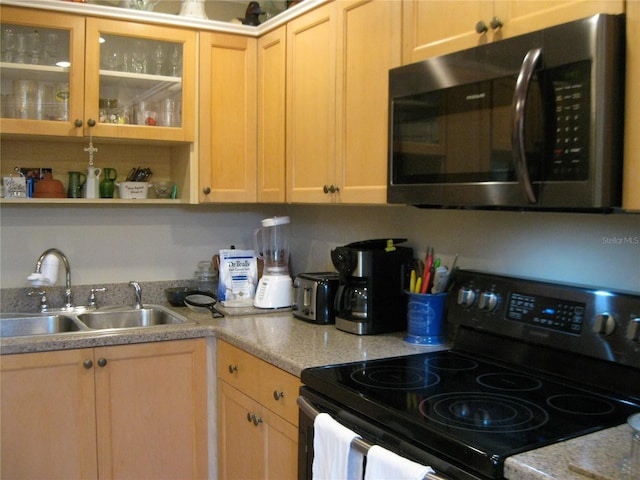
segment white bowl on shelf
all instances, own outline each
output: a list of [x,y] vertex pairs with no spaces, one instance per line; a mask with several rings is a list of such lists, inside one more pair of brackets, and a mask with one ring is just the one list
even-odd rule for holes
[[148,194],[149,182],[116,182],[116,186],[118,186],[119,190],[119,197],[122,199],[146,199]]

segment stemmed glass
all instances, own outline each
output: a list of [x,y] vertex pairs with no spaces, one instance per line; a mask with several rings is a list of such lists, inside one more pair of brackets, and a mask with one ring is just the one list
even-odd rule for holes
[[44,47],[44,63],[47,65],[54,65],[57,63],[58,45],[58,34],[54,32],[47,34],[46,43]]
[[23,33],[18,33],[16,36],[16,50],[14,60],[15,63],[19,63],[21,64],[25,63],[27,53],[28,49],[27,43],[27,39]]
[[179,45],[174,45],[170,60],[171,62],[171,76],[177,77],[181,75],[180,62],[181,64],[181,54],[180,50]]
[[159,44],[154,48],[155,70],[154,74],[158,75],[162,75],[163,71],[163,66],[165,58],[165,51],[162,45],[163,44]]
[[28,42],[29,60],[31,64],[36,64],[36,65],[40,63],[40,58],[41,42],[39,30],[35,30],[28,34]]
[[14,62],[14,57],[16,42],[16,36],[14,30],[8,27],[3,29],[2,34],[2,61],[7,62]]

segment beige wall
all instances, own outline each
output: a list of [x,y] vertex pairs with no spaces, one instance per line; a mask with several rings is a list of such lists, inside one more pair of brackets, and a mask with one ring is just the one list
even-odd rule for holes
[[192,278],[198,260],[208,259],[221,248],[234,244],[239,248],[252,248],[252,231],[265,216],[289,214],[292,219],[292,261],[294,273],[331,269],[329,250],[335,246],[363,239],[385,237],[406,237],[419,256],[429,244],[447,263],[456,253],[460,254],[459,267],[640,292],[640,215],[559,214],[555,213],[445,210],[422,210],[411,207],[377,207],[274,205],[198,206],[111,206],[104,208],[77,206],[36,206],[3,204],[0,213],[0,288],[27,287],[26,277],[31,272],[40,253],[50,247],[58,247],[66,253],[71,262],[74,284],[79,285]]

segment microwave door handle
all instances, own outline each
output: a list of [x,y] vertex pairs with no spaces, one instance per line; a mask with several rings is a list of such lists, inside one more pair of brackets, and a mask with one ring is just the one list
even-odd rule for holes
[[527,95],[536,65],[542,53],[542,48],[536,48],[529,51],[524,58],[517,80],[514,92],[513,100],[512,121],[512,146],[516,176],[526,198],[531,204],[535,204],[537,199],[530,179],[525,149],[524,128]]

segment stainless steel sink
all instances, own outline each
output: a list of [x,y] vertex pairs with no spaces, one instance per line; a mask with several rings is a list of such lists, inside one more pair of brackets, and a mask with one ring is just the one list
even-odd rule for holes
[[144,328],[158,326],[175,326],[193,324],[197,323],[159,305],[149,305],[138,310],[127,306],[119,306],[105,307],[95,310],[88,310],[84,308],[78,308],[72,311],[43,313],[6,313],[0,314],[0,337],[15,337],[39,335],[66,334],[74,332],[89,332],[93,330]]
[[52,334],[74,332],[83,330],[83,326],[76,321],[72,316],[59,314],[0,314],[0,337],[10,337]]
[[105,310],[106,311],[97,310],[80,314],[76,317],[90,329],[115,329],[149,327],[164,325],[182,325],[196,323],[161,306],[149,306],[139,309],[125,309]]

